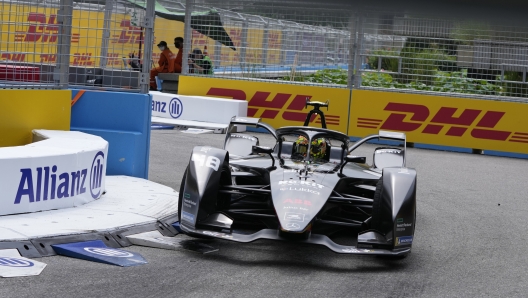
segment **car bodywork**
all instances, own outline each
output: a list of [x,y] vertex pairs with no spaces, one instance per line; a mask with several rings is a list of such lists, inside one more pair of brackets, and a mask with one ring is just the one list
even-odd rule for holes
[[[338,253],[398,256],[405,256],[411,251],[416,221],[416,170],[405,166],[406,138],[404,133],[381,131],[377,134],[366,137],[351,145],[348,136],[340,132],[327,129],[322,116],[323,128],[308,127],[310,116],[314,113],[324,114],[318,108],[329,104],[319,102],[306,103],[315,107],[309,114],[304,126],[283,127],[276,130],[258,118],[242,117],[232,117],[223,149],[206,146],[198,146],[194,148],[180,188],[179,199],[180,230],[192,236],[211,237],[240,242],[249,242],[259,239],[271,239],[323,245]],[[310,157],[292,158],[295,145],[286,136],[303,135],[311,141],[317,139],[330,140],[325,157],[319,160]],[[381,147],[374,150],[373,165],[366,165],[366,158],[351,155],[356,148],[373,139],[385,139],[403,143],[403,147]],[[277,141],[273,148],[259,146],[258,138],[245,134],[231,133],[235,125],[253,126],[267,130]],[[341,243],[333,239],[345,239]]]

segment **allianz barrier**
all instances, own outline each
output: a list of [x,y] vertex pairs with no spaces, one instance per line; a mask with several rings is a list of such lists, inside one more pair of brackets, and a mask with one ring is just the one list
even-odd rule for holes
[[[328,128],[345,133],[353,138],[358,138],[377,133],[380,129],[392,131],[401,131],[407,133],[407,141],[418,147],[454,151],[482,152],[490,155],[528,158],[528,112],[528,104],[522,103],[430,95],[368,90],[350,90],[346,89],[286,84],[188,76],[180,76],[180,84],[179,93],[185,95],[210,96],[239,100],[248,102],[248,117],[259,117],[276,128],[288,125],[302,125],[306,114],[305,105],[306,97],[315,102],[330,100],[330,106],[325,112]],[[319,126],[320,120],[314,117],[310,125]]]
[[[151,96],[147,94],[142,94],[100,91],[85,91],[71,108],[71,130],[83,132],[101,137],[109,143],[107,162],[107,175],[124,175],[147,179],[149,162],[151,115]],[[79,90],[72,90],[72,99],[76,96]]]
[[[247,101],[235,101],[226,99],[211,97],[179,95],[155,91],[151,91],[152,101],[152,123],[171,124],[182,127],[186,127],[211,129],[221,133],[225,132],[233,116],[247,116],[248,106]],[[237,131],[245,131],[245,126],[237,126]]]
[[100,198],[105,187],[106,167],[106,157],[108,153],[108,142],[99,137],[78,132],[66,131],[34,130],[35,142],[25,146],[9,147],[0,148],[0,207],[0,215],[16,214],[74,207],[88,203]]

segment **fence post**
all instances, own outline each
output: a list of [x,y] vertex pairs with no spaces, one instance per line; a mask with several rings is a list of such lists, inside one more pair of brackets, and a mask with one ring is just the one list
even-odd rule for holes
[[269,36],[269,19],[268,22],[264,25],[263,36],[262,45],[262,49],[261,54],[262,52],[261,62],[264,67],[267,65],[268,48],[269,46],[268,42]]
[[248,45],[247,41],[248,33],[248,27],[249,25],[247,20],[244,20],[242,24],[241,37],[241,41],[240,54],[239,59],[241,67],[243,74],[246,70],[246,50]]
[[60,7],[58,14],[57,22],[59,26],[59,32],[57,46],[57,60],[53,76],[53,79],[56,85],[61,89],[67,89],[69,85],[69,66],[70,58],[71,38],[72,26],[73,4],[73,0],[60,0]]
[[155,8],[156,0],[146,0],[147,2],[146,10],[143,27],[145,28],[144,40],[143,63],[142,70],[140,74],[140,78],[139,82],[140,86],[140,93],[145,94],[149,94],[150,84],[150,74],[152,55],[152,47],[154,43],[154,32],[155,12]]
[[[348,77],[348,88],[361,88],[361,55],[363,36],[363,32],[362,28],[363,24],[363,19],[361,9],[359,13],[360,14],[356,13],[355,18],[350,19],[351,28],[350,35],[351,33],[350,44],[349,60]],[[355,19],[355,26],[353,25]]]
[[101,55],[99,67],[102,68],[106,67],[108,59],[108,55],[110,35],[110,29],[112,17],[112,13],[114,2],[113,0],[106,0],[105,7],[104,19],[103,28],[102,38],[101,51]]
[[184,40],[182,58],[182,74],[188,74],[189,72],[188,58],[191,51],[192,43],[192,30],[191,26],[192,18],[192,12],[193,8],[194,0],[185,0],[185,8],[184,31]]

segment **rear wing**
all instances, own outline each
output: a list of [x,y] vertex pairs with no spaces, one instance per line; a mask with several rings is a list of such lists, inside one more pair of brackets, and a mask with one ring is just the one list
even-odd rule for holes
[[278,138],[276,132],[274,128],[268,124],[263,122],[260,122],[260,118],[251,117],[247,117],[233,116],[230,121],[229,125],[226,132],[226,137],[224,143],[224,148],[231,135],[232,132],[234,131],[235,125],[243,125],[258,128],[263,128],[267,130],[268,132],[274,136],[277,141]]

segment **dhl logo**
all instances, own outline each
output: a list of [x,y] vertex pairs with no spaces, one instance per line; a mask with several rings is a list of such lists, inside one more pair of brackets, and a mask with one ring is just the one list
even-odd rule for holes
[[[406,132],[419,131],[420,133],[436,135],[440,134],[445,126],[450,128],[445,132],[445,136],[461,137],[469,130],[472,137],[478,139],[515,142],[522,143],[528,143],[528,133],[505,131],[493,129],[499,122],[505,114],[505,112],[497,111],[488,111],[473,109],[463,109],[457,118],[455,115],[460,109],[451,107],[442,107],[436,112],[432,118],[428,121],[431,112],[427,106],[414,104],[409,104],[389,102],[383,110],[393,112],[383,121],[382,119],[362,118],[357,119],[357,127],[388,130],[392,130]],[[408,116],[407,113],[411,114],[409,121],[405,121]]]
[[[26,61],[26,54],[16,53],[2,53],[1,55],[1,59],[4,60],[14,61],[18,62],[22,62]],[[41,63],[52,62],[56,62],[56,54],[40,54],[40,61]]]
[[26,54],[16,53],[2,53],[1,56],[1,60],[7,60],[21,62],[25,61],[26,57]]
[[141,27],[136,27],[132,26],[130,20],[127,19],[123,19],[120,24],[120,28],[122,28],[122,32],[118,35],[113,35],[112,43],[124,44],[128,43],[133,44],[138,44],[143,43],[142,31]]
[[[30,12],[27,16],[27,22],[30,24],[27,31],[15,31],[14,38],[14,42],[47,42],[52,43],[57,42],[59,31],[59,26],[56,20],[57,16],[53,14],[48,17],[43,13],[38,13]],[[76,33],[72,33],[71,43],[79,43],[80,38],[80,34]]]
[[[271,100],[267,100],[270,98],[271,92],[261,91],[257,91],[248,102],[248,109],[247,113],[249,117],[255,117],[260,109],[263,108],[260,118],[269,119],[276,119],[278,115],[284,120],[302,122],[306,119],[307,112],[301,112],[305,107],[306,99],[313,97],[310,95],[297,95],[282,93],[275,94]],[[226,97],[239,100],[247,100],[246,94],[243,90],[222,88],[211,87],[208,91],[206,95],[211,96]],[[325,115],[327,125],[339,125],[340,120],[340,116],[336,115]],[[321,123],[320,118],[315,115],[314,114],[309,122]]]
[[74,60],[72,64],[72,65],[77,66],[94,66],[96,62],[92,61],[92,53],[75,53],[74,56]]

